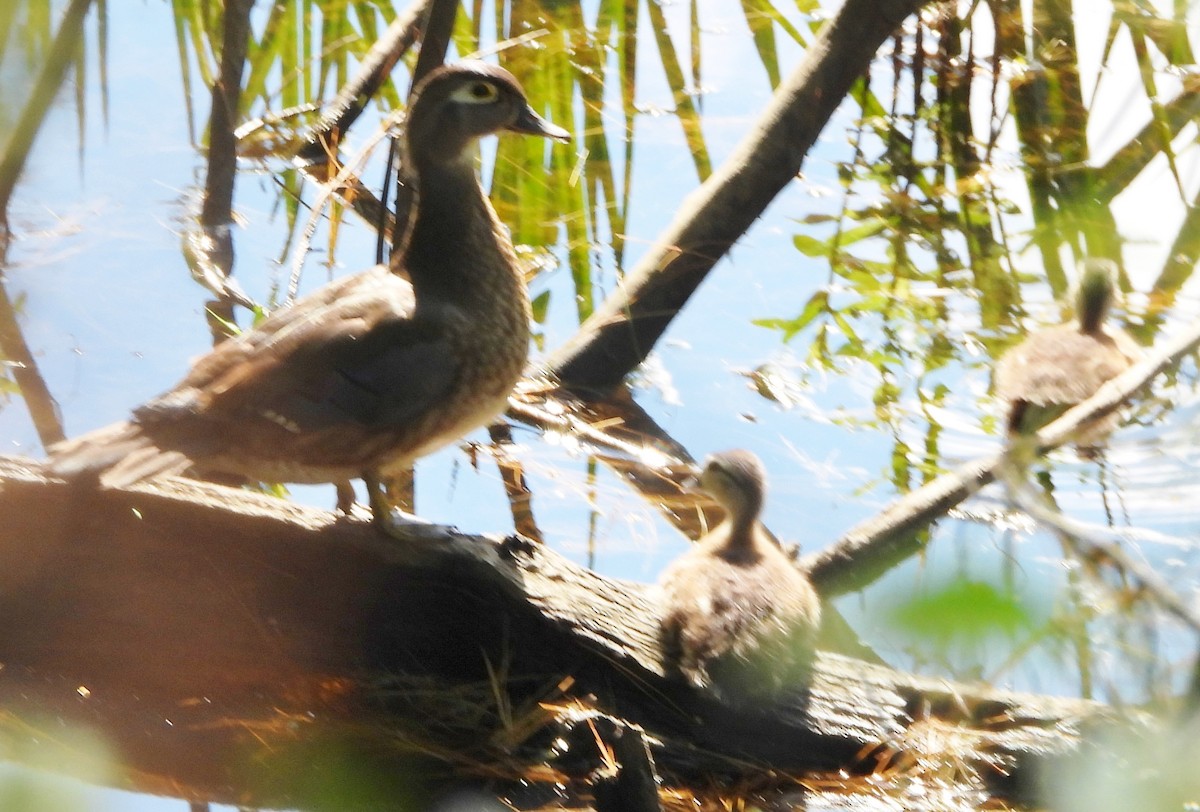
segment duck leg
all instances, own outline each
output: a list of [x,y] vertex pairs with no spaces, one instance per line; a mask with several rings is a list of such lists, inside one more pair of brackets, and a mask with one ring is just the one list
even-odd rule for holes
[[335,483],[337,496],[336,509],[344,515],[350,515],[355,501],[355,492],[352,485],[349,480],[343,480]]
[[389,535],[389,528],[392,522],[391,514],[393,509],[387,500],[385,488],[379,475],[373,471],[363,472],[362,478],[366,487],[368,502],[372,515],[372,522],[379,530]]
[[452,526],[433,523],[393,506],[388,500],[386,488],[378,472],[364,472],[362,477],[366,486],[372,514],[372,523],[383,534],[399,540],[407,540],[415,538],[436,538],[457,530]]

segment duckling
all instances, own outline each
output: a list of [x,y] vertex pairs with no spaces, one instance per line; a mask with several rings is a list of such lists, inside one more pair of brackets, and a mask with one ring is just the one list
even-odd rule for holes
[[[1006,424],[1010,439],[1032,433],[1051,422],[1071,407],[1090,397],[1106,382],[1123,372],[1141,357],[1140,349],[1130,336],[1119,329],[1104,324],[1114,298],[1116,265],[1107,259],[1088,259],[1081,264],[1076,303],[1076,319],[1064,324],[1036,331],[1002,357],[996,369],[995,384],[996,396],[1006,404]],[[1076,438],[1082,456],[1094,456],[1098,444],[1117,426],[1118,416],[1114,413],[1089,424]]]
[[491,420],[501,412],[528,358],[530,305],[511,243],[480,185],[473,164],[474,144],[483,136],[506,130],[567,141],[569,134],[535,114],[516,79],[504,69],[479,62],[461,62],[431,71],[411,97],[404,141],[419,199],[406,244],[390,263],[323,286],[198,359],[187,376],[173,388],[134,410],[132,419],[50,447],[48,470],[59,477],[98,476],[103,486],[120,487],[152,477],[189,471],[265,482],[336,483],[339,508],[348,513],[353,501],[349,479],[364,478],[377,524],[390,515],[377,481]]
[[668,671],[698,686],[709,686],[731,696],[772,692],[801,678],[811,659],[821,614],[820,600],[810,581],[759,523],[765,497],[765,474],[759,459],[749,451],[731,450],[707,458],[698,483],[727,512],[724,520],[665,570],[660,580],[664,607],[660,628],[660,641]]

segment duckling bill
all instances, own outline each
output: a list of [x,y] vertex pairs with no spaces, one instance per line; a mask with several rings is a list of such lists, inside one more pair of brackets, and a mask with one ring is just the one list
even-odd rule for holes
[[[1091,397],[1106,382],[1123,372],[1140,358],[1142,352],[1132,338],[1119,329],[1105,324],[1115,293],[1116,265],[1106,259],[1089,259],[1082,263],[1076,303],[1076,319],[1068,323],[1036,331],[1002,357],[997,367],[995,381],[996,396],[1006,405],[1006,427],[1011,438],[1032,433],[1051,422],[1071,407]],[[1085,427],[1077,439],[1081,451],[1087,456],[1116,427],[1118,416],[1113,413]]]
[[405,138],[407,159],[419,194],[407,243],[390,264],[329,283],[200,358],[179,385],[134,410],[132,419],[51,447],[48,469],[58,476],[97,475],[104,486],[119,487],[154,476],[192,471],[268,482],[337,483],[340,509],[348,510],[352,501],[349,479],[367,479],[377,520],[382,519],[372,483],[495,418],[502,410],[528,359],[530,304],[510,240],[480,186],[473,164],[474,145],[484,135],[509,131],[565,140],[569,134],[536,115],[515,78],[504,69],[477,62],[465,62],[433,70],[411,97]]
[[723,521],[666,569],[660,580],[663,604],[660,641],[668,671],[698,686],[709,686],[733,696],[773,691],[801,679],[811,658],[821,614],[819,598],[808,578],[769,536],[759,521],[765,498],[765,475],[759,459],[748,451],[734,450],[714,455],[707,460],[698,482],[727,513]]

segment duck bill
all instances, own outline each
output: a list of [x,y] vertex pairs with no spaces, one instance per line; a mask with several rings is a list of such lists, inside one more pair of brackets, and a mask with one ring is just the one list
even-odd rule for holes
[[527,105],[521,111],[516,120],[509,125],[508,129],[515,132],[552,138],[564,142],[569,141],[571,137],[569,132],[564,129],[553,124],[540,116]]

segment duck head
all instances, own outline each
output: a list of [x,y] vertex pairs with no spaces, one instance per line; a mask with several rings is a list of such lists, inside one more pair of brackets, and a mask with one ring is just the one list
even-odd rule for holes
[[520,85],[512,74],[500,67],[477,61],[466,61],[443,66],[433,71],[416,87],[410,100],[407,123],[407,139],[409,154],[416,165],[459,163],[472,160],[474,143],[481,137],[504,130],[567,141],[570,137],[567,131],[545,120],[531,108]]

